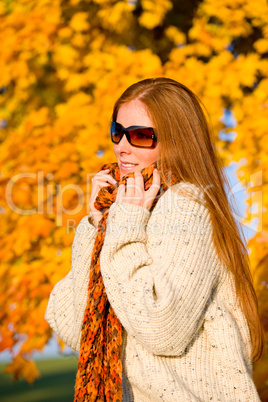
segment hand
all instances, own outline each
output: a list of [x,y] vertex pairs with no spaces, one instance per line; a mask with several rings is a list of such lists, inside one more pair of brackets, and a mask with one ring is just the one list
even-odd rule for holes
[[108,174],[109,170],[110,169],[106,169],[98,172],[92,179],[92,187],[91,194],[89,202],[89,206],[92,213],[92,215],[95,227],[97,228],[99,222],[102,217],[102,213],[94,207],[94,203],[98,194],[100,189],[117,183],[115,179],[112,176]]
[[128,178],[126,185],[122,184],[119,186],[117,195],[116,200],[117,203],[121,202],[122,203],[129,203],[137,205],[142,206],[150,210],[151,207],[160,187],[160,174],[156,168],[153,172],[153,181],[151,187],[145,192],[144,185],[144,180],[141,172],[134,172],[134,178]]

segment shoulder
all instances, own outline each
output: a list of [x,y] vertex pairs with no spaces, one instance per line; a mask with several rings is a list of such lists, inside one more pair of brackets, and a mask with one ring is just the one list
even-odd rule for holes
[[203,202],[204,204],[205,200],[205,189],[202,188],[198,186],[193,183],[182,181],[170,187],[170,190],[177,194],[179,196],[188,198],[189,200],[198,201],[198,200]]
[[92,218],[92,213],[89,214],[84,216],[80,221],[77,226],[76,231],[77,234],[82,234],[88,232],[90,232],[94,227],[93,221]]
[[193,219],[197,219],[203,218],[209,221],[209,211],[206,205],[204,190],[192,183],[188,182],[180,182],[168,188],[165,192],[159,199],[153,211],[152,216],[156,214],[161,214],[163,218],[167,215],[184,215],[184,220],[187,220],[187,217]]
[[76,228],[73,243],[73,247],[77,246],[79,242],[81,244],[90,240],[94,237],[96,233],[96,229],[93,223],[92,216],[91,212],[90,214],[83,217],[80,221]]
[[160,197],[151,214],[147,227],[148,240],[153,244],[160,240],[166,239],[166,243],[175,243],[179,248],[182,244],[187,246],[187,252],[194,252],[194,248],[202,249],[202,253],[208,253],[212,255],[217,259],[216,252],[213,242],[213,227],[210,212],[204,204],[204,197],[197,187],[190,183],[180,183],[171,187]]

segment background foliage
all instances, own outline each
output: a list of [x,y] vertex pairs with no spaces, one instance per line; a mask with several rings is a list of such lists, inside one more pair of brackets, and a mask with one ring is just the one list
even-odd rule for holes
[[[1,0],[0,5],[0,131],[1,151],[0,194],[1,224],[0,321],[0,352],[9,349],[15,358],[7,370],[17,378],[23,376],[31,383],[39,374],[31,355],[34,350],[42,350],[51,336],[51,331],[44,318],[47,301],[51,288],[70,270],[71,248],[75,227],[83,216],[88,213],[89,184],[91,175],[97,172],[101,164],[114,160],[108,129],[113,103],[126,87],[140,79],[159,76],[167,76],[186,84],[201,98],[209,112],[218,150],[226,167],[232,160],[240,163],[238,175],[248,192],[246,225],[258,217],[257,233],[249,242],[252,271],[264,326],[268,333],[267,263],[268,259],[268,194],[267,141],[265,137],[268,119],[268,6],[266,0],[203,0],[181,1],[159,0],[122,1],[104,0]],[[256,365],[254,376],[262,400],[268,400],[267,370],[268,362],[267,357]]]

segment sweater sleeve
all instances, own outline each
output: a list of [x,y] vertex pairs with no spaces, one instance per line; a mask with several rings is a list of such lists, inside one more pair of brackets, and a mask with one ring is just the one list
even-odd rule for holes
[[170,189],[160,199],[152,214],[145,208],[128,203],[116,203],[111,206],[108,217],[106,235],[100,258],[101,270],[108,298],[116,314],[126,331],[150,352],[157,355],[176,356],[183,354],[187,346],[203,323],[205,313],[218,282],[220,273],[214,248],[212,242],[212,228],[208,209],[194,200],[181,195]]
[[79,352],[80,346],[81,328],[87,301],[87,293],[91,260],[95,237],[97,232],[90,215],[83,217],[78,225],[75,234],[72,246],[72,265],[71,269],[67,275],[55,285],[50,295],[45,315],[46,320],[57,335],[69,346]]

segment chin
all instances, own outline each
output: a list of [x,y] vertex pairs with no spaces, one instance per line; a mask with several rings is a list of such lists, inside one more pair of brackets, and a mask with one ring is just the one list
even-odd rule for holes
[[122,179],[122,177],[128,175],[126,174],[132,173],[136,171],[140,171],[142,169],[139,167],[137,167],[133,169],[123,169],[121,170],[120,168],[120,179]]

